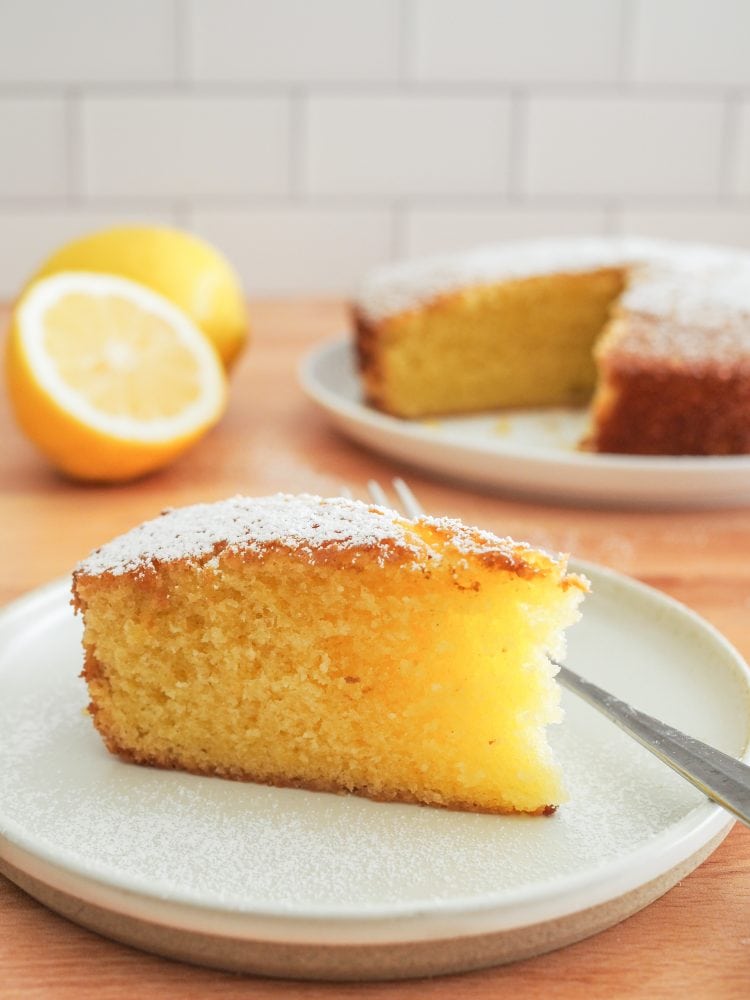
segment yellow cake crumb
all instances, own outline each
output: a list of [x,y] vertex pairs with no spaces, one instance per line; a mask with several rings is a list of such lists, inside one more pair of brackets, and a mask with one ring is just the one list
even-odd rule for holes
[[364,383],[368,399],[382,409],[397,416],[410,417],[488,410],[503,407],[585,404],[592,394],[596,376],[592,347],[606,321],[610,306],[624,288],[624,270],[615,268],[604,268],[587,273],[544,275],[474,287],[441,296],[423,308],[410,310],[384,320],[370,349],[368,327],[362,322],[358,333]]

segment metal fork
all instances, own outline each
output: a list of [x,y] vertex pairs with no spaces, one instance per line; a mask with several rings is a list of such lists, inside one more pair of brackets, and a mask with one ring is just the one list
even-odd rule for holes
[[[675,771],[695,786],[709,798],[731,813],[746,825],[750,827],[750,766],[638,710],[559,663],[552,661],[560,668],[556,678],[567,689],[580,696]],[[402,478],[394,478],[392,484],[402,510],[411,518],[422,516],[424,511],[410,488]],[[375,504],[396,509],[379,483],[371,479],[368,483],[368,493]]]

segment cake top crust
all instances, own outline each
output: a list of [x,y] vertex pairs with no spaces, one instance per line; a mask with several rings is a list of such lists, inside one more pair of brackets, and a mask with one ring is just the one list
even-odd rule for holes
[[646,273],[626,291],[619,301],[617,311],[628,322],[615,324],[601,342],[612,358],[614,351],[620,360],[630,357],[637,366],[658,362],[673,369],[716,372],[726,368],[728,374],[750,365],[750,263],[727,269],[721,268],[691,276],[677,271],[661,274]]
[[395,511],[346,498],[323,498],[313,495],[278,494],[259,498],[238,496],[219,502],[166,510],[160,517],[147,521],[95,550],[75,568],[74,577],[143,573],[177,561],[208,565],[226,551],[262,557],[267,551],[284,549],[315,564],[328,553],[348,554],[354,563],[361,555],[374,553],[379,562],[398,562],[418,567],[443,557],[441,545],[424,540],[432,530],[451,546],[455,557],[471,557],[527,575],[557,567],[564,571],[564,562],[521,543],[470,527],[455,519],[424,517],[412,522],[399,516]]
[[735,310],[738,299],[750,311],[750,286],[741,294],[742,275],[750,265],[750,255],[736,249],[635,238],[598,237],[516,242],[485,247],[465,253],[396,263],[376,270],[366,282],[354,304],[366,320],[378,322],[430,303],[444,295],[469,287],[486,285],[503,281],[555,274],[573,274],[611,267],[632,269],[627,295],[637,296],[641,288],[653,314],[668,315],[677,307],[691,316],[696,304],[696,286],[700,286],[716,308],[722,304],[727,312]]

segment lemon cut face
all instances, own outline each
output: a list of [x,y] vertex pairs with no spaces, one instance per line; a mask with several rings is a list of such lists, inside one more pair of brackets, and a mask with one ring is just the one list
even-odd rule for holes
[[31,282],[63,272],[92,272],[116,275],[139,283],[161,295],[186,313],[210,340],[228,369],[247,344],[249,323],[240,281],[227,260],[212,246],[189,233],[171,228],[135,225],[113,228],[89,234],[66,244],[45,261]]
[[220,359],[203,334],[183,312],[155,292],[127,279],[102,274],[65,272],[33,284],[16,308],[9,343],[8,375],[11,400],[20,425],[29,438],[63,471],[77,478],[96,480],[124,480],[146,473],[174,459],[219,419],[226,405],[226,380]]

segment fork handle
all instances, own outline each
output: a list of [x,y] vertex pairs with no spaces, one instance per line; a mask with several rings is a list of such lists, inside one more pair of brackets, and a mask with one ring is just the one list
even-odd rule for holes
[[750,826],[750,766],[634,708],[562,665],[557,664],[560,668],[557,677],[562,686],[579,695],[661,760],[689,781],[712,800],[733,814],[746,825]]

